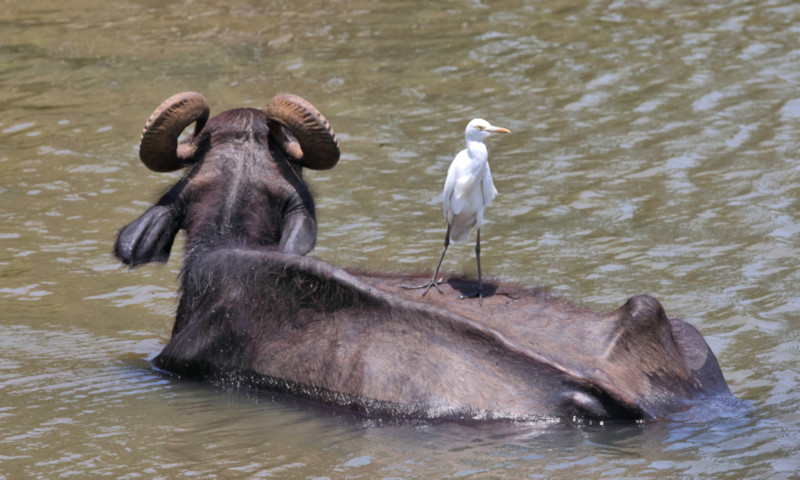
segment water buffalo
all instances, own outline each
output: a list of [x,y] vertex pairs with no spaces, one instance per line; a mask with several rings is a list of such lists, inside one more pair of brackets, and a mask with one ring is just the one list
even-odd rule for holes
[[[166,260],[175,234],[182,227],[187,233],[180,297],[171,341],[153,361],[157,367],[180,376],[266,388],[374,414],[416,418],[525,419],[541,417],[638,420],[659,418],[681,409],[686,401],[731,396],[716,359],[701,335],[686,322],[667,318],[660,303],[648,295],[633,296],[617,311],[603,314],[573,305],[542,290],[495,283],[483,286],[487,294],[484,303],[458,301],[456,294],[475,290],[474,281],[451,279],[441,285],[445,295],[425,298],[402,288],[425,278],[345,270],[305,255],[312,249],[317,235],[313,201],[302,178],[302,168],[331,168],[339,158],[338,142],[326,120],[312,105],[296,96],[277,96],[265,110],[234,109],[208,119],[208,104],[199,93],[183,93],[166,100],[151,116],[142,135],[140,157],[149,168],[164,171],[190,166],[182,179],[149,210],[120,231],[114,252],[127,265]],[[178,144],[180,131],[196,120],[195,132]]]

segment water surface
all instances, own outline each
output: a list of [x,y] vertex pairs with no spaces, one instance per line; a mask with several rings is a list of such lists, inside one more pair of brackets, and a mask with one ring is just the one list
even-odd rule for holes
[[[11,0],[0,13],[0,387],[0,477],[291,478],[727,477],[791,478],[800,467],[800,305],[798,265],[800,254],[800,5],[788,0],[691,3],[606,0],[387,2],[365,0],[270,2],[114,2]],[[300,93],[326,114],[339,135],[344,157],[334,170],[306,174],[317,199],[320,234],[314,255],[339,265],[386,271],[432,270],[445,233],[439,199],[449,161],[462,146],[465,123],[479,115],[514,132],[490,142],[490,161],[499,195],[486,214],[481,258],[486,276],[543,286],[577,303],[602,311],[614,310],[635,293],[655,294],[670,315],[687,319],[706,336],[736,397],[747,405],[710,405],[713,417],[690,410],[665,423],[625,426],[399,424],[357,417],[283,396],[215,389],[162,376],[147,363],[168,340],[175,307],[180,241],[169,264],[127,270],[110,255],[116,231],[150,205],[180,174],[151,174],[138,161],[136,149],[143,122],[163,99],[182,90],[202,91],[216,113],[238,106],[263,107],[276,92]],[[452,246],[442,268],[448,273],[475,273],[472,245]]]

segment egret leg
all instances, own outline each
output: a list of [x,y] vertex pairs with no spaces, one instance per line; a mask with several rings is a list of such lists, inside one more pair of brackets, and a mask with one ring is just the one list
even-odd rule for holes
[[444,294],[439,285],[442,281],[435,278],[437,277],[447,249],[449,247],[450,239],[450,233],[451,227],[448,225],[444,242],[444,246],[434,273],[430,281],[420,285],[411,287],[401,287],[405,289],[425,289],[421,296],[425,296],[431,287],[436,287],[440,294]]
[[482,285],[482,276],[480,260],[480,228],[477,229],[477,238],[475,250],[477,262],[478,274],[478,290],[476,294],[470,295],[464,295],[460,297],[460,299],[469,298],[474,298],[476,295],[479,299],[479,305],[483,306],[482,305],[483,292]]

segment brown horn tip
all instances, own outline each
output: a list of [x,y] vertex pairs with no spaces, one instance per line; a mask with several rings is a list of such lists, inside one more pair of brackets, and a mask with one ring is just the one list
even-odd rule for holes
[[203,129],[211,111],[208,103],[201,93],[188,91],[174,95],[167,99],[152,113],[143,130],[141,139],[139,156],[142,161],[149,169],[159,172],[165,172],[177,170],[185,166],[190,162],[195,150],[191,145],[185,144],[178,146],[178,138],[185,128],[193,122],[196,122],[194,134],[195,136]]
[[[340,156],[340,152],[338,140],[332,128],[322,113],[300,96],[289,94],[280,94],[271,99],[266,109],[267,122],[273,139],[277,141],[294,162],[304,167],[319,170],[329,169],[336,165]],[[282,128],[287,129],[291,135],[286,135]]]

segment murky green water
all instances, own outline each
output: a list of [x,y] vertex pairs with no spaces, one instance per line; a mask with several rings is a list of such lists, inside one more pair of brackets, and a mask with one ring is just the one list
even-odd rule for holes
[[[800,5],[790,0],[697,2],[602,0],[404,2],[400,1],[180,2],[6,1],[0,11],[0,424],[0,477],[230,478],[661,477],[791,478],[800,467],[800,274]],[[578,303],[606,312],[620,306],[631,294],[647,292],[659,297],[670,315],[686,318],[706,335],[736,396],[751,403],[752,410],[707,421],[686,416],[665,424],[625,428],[528,425],[511,428],[420,424],[393,425],[360,419],[281,396],[221,391],[160,376],[148,363],[170,337],[180,255],[164,266],[123,269],[110,254],[116,230],[142,212],[177,176],[152,174],[138,163],[136,147],[143,122],[164,97],[190,88],[205,94],[215,112],[239,106],[264,106],[274,93],[287,91],[305,96],[326,114],[342,140],[343,159],[334,170],[306,175],[316,194],[321,231],[315,255],[339,265],[391,271],[430,270],[437,258],[445,231],[438,196],[452,156],[461,148],[466,121],[479,115],[514,132],[490,143],[490,160],[499,195],[487,213],[482,254],[485,275],[543,286]],[[443,266],[446,272],[475,272],[472,245],[453,246]]]

